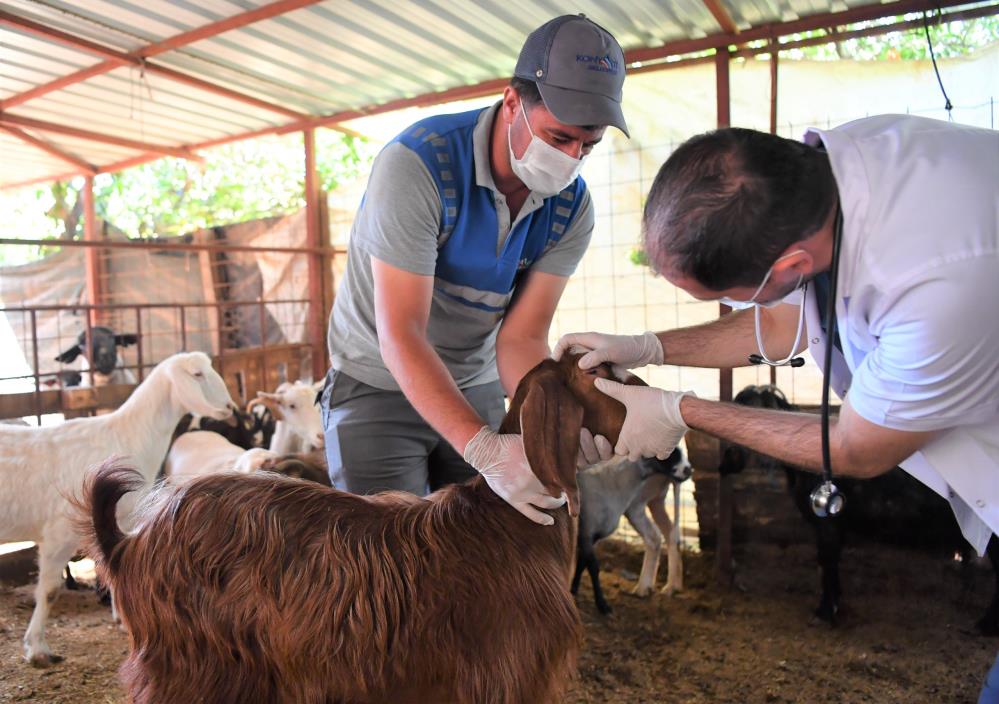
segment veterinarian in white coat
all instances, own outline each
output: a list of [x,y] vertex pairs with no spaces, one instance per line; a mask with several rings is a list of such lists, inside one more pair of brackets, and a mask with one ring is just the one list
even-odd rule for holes
[[[821,366],[825,347],[825,315],[835,234],[841,230],[836,316],[838,331],[829,381],[844,403],[829,432],[833,473],[858,477],[873,477],[898,465],[949,500],[966,538],[982,554],[999,528],[999,317],[994,312],[999,290],[999,132],[909,116],[878,116],[806,134],[805,144],[750,130],[726,129],[693,138],[679,148],[663,166],[650,192],[644,218],[645,249],[653,269],[696,298],[754,305],[703,326],[632,336],[585,333],[564,336],[555,354],[575,343],[594,350],[581,363],[582,367],[608,360],[631,368],[652,363],[725,368],[746,365],[752,353],[780,363],[807,347]],[[629,410],[617,453],[666,456],[690,426],[815,471],[822,467],[819,417],[805,414],[791,416],[699,399],[681,392],[621,386],[601,380],[601,388],[623,402]]]

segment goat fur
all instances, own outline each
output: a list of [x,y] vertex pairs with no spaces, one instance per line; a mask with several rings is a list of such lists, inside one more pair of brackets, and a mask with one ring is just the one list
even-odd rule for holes
[[[90,551],[103,578],[113,585],[132,648],[121,670],[129,700],[135,704],[266,702],[277,704],[428,704],[527,704],[556,700],[571,676],[579,646],[580,624],[568,587],[574,544],[574,525],[566,506],[552,511],[554,526],[536,526],[495,495],[480,476],[422,498],[397,492],[364,497],[272,475],[211,475],[178,487],[158,489],[144,506],[138,530],[126,537],[114,519],[118,499],[141,483],[130,471],[109,463],[89,478],[82,508],[89,521]],[[525,452],[538,479],[555,497],[564,492],[578,503],[575,466],[581,422],[615,442],[624,416],[624,407],[592,387],[595,376],[577,369],[578,356],[566,355],[559,363],[547,359],[523,378],[501,427],[503,434],[524,431]]]

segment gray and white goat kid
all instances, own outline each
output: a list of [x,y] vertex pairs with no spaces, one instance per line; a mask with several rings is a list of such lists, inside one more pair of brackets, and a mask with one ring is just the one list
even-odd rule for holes
[[642,537],[645,549],[641,574],[631,594],[647,598],[654,589],[664,535],[669,536],[667,544],[668,578],[662,593],[669,596],[682,589],[682,560],[679,549],[679,526],[671,521],[665,509],[665,499],[672,486],[674,497],[674,517],[679,514],[679,484],[691,476],[691,467],[679,447],[665,461],[646,457],[634,463],[619,456],[580,472],[578,476],[581,503],[577,543],[577,563],[571,591],[576,594],[584,568],[590,573],[596,607],[601,614],[608,614],[613,610],[605,599],[599,580],[599,563],[594,549],[595,543],[614,533],[623,514]]

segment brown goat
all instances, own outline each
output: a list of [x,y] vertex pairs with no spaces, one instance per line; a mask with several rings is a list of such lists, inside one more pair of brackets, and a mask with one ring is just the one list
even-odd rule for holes
[[[137,486],[135,472],[108,464],[89,477],[83,507],[89,520],[90,551],[112,589],[132,646],[121,671],[129,701],[138,704],[240,703],[313,704],[530,704],[557,699],[574,672],[581,625],[567,585],[574,547],[574,524],[565,507],[552,511],[554,527],[537,526],[497,497],[480,477],[421,498],[397,492],[365,497],[271,475],[209,475],[179,487],[162,487],[141,508],[136,532],[122,535],[114,515],[119,498]],[[625,413],[622,406],[593,388],[593,377],[610,375],[609,368],[586,374],[568,354],[561,362],[543,361],[522,380],[500,432],[524,432],[525,448],[534,472],[554,497],[564,492],[578,506],[575,464],[581,422],[615,442]]]
[[324,450],[313,450],[307,453],[296,453],[280,456],[276,458],[265,460],[261,466],[261,470],[274,472],[289,477],[310,481],[327,486],[331,486],[331,481],[328,472],[328,466]]

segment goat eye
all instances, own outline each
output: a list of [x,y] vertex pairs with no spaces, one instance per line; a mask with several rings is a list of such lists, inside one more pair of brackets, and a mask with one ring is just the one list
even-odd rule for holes
[[194,377],[198,378],[202,378],[204,377],[204,373],[200,371],[197,371],[192,373]]
[[294,410],[296,409],[296,404],[289,404],[289,409]]

